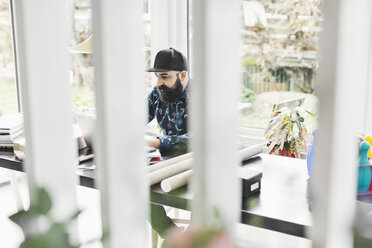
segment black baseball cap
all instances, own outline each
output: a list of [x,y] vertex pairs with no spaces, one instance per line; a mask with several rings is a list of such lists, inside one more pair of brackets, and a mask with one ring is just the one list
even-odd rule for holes
[[165,49],[158,52],[156,56],[155,55],[154,67],[147,70],[149,72],[163,72],[172,70],[175,71],[187,71],[188,69],[187,61],[185,56],[179,51],[173,48],[168,48],[170,49]]

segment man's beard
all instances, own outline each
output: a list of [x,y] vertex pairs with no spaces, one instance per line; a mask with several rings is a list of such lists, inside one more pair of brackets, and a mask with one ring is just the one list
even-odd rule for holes
[[179,77],[177,77],[177,79],[174,85],[170,88],[164,85],[158,86],[158,90],[160,95],[160,99],[165,102],[168,103],[174,102],[181,98],[183,94],[183,86]]

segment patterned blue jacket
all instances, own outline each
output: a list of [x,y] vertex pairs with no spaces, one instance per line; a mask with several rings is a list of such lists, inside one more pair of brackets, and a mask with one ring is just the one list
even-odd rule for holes
[[178,101],[170,103],[166,103],[161,100],[159,95],[158,88],[155,86],[148,96],[148,122],[149,122],[156,118],[162,132],[162,136],[159,136],[160,142],[160,147],[159,149],[162,155],[176,155],[184,153],[187,151],[187,145],[189,138],[187,123],[188,115],[187,107],[187,103],[189,96],[188,89],[190,84],[188,84],[182,96]]

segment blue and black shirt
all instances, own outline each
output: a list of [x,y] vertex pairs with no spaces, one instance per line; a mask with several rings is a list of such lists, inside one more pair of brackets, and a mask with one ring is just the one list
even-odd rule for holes
[[162,136],[159,136],[160,142],[160,147],[159,149],[162,155],[175,155],[187,152],[187,145],[189,138],[187,119],[188,119],[187,103],[189,96],[188,89],[190,84],[188,84],[184,91],[183,95],[178,101],[169,103],[164,102],[160,98],[160,94],[156,85],[151,92],[148,97],[148,111],[149,109],[148,122],[149,122],[156,118],[162,132]]

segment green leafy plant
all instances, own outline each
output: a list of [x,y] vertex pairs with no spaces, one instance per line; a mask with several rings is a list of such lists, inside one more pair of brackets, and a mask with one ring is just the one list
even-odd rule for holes
[[300,158],[301,152],[306,152],[307,150],[305,139],[308,134],[307,129],[304,123],[304,119],[303,114],[307,113],[313,116],[313,114],[307,111],[300,107],[297,107],[293,109],[283,108],[275,112],[270,120],[268,125],[264,132],[266,141],[267,141],[269,153],[273,153],[278,155],[280,151],[288,151],[294,154],[296,158]]
[[25,240],[19,247],[24,248],[78,248],[79,244],[72,244],[69,238],[68,228],[73,221],[77,218],[80,213],[79,209],[71,216],[63,221],[57,221],[51,216],[52,200],[46,189],[42,188],[36,188],[35,198],[31,202],[30,207],[27,211],[23,210],[9,217],[14,222],[20,226],[24,232]]

